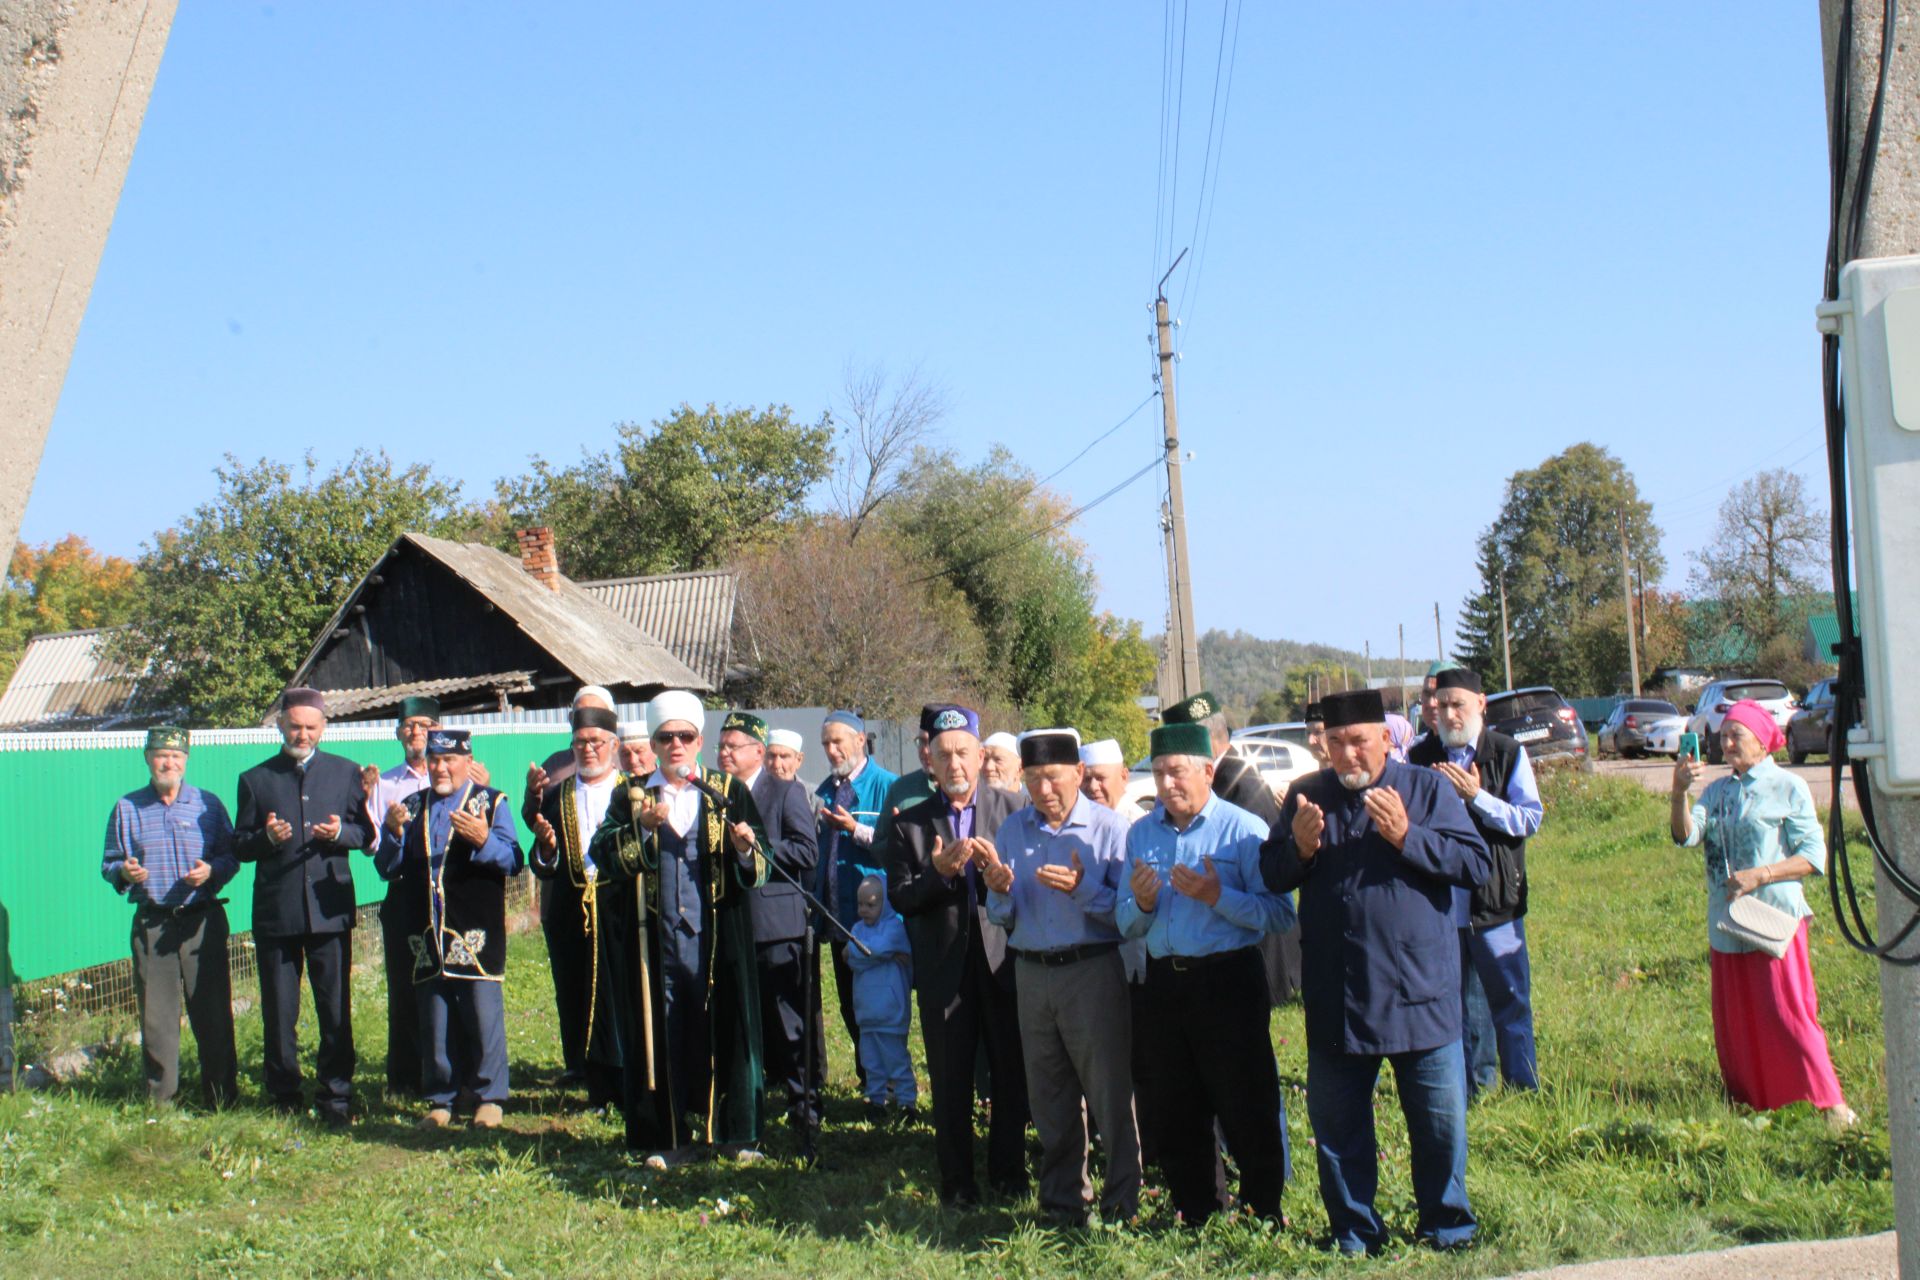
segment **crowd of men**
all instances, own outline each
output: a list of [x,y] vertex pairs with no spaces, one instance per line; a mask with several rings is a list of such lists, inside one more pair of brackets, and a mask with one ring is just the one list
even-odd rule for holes
[[[1417,1238],[1440,1249],[1464,1246],[1477,1230],[1466,1191],[1468,1097],[1499,1074],[1513,1087],[1537,1086],[1525,934],[1525,846],[1543,812],[1524,750],[1487,727],[1475,673],[1436,663],[1421,701],[1427,734],[1408,744],[1375,690],[1333,694],[1308,709],[1308,745],[1323,767],[1276,794],[1237,754],[1210,694],[1168,709],[1151,735],[1152,806],[1127,801],[1128,766],[1117,741],[1084,742],[1070,726],[984,736],[974,709],[937,703],[921,711],[919,770],[897,777],[874,761],[861,715],[836,709],[819,737],[829,774],[811,793],[798,779],[808,744],[744,710],[726,714],[708,766],[702,703],[684,691],[659,694],[641,724],[622,724],[608,690],[583,688],[571,708],[569,749],[529,768],[518,813],[430,698],[407,699],[396,732],[406,759],[384,773],[319,749],[326,709],[316,690],[287,689],[277,718],[283,749],[241,776],[233,820],[219,798],[185,782],[191,737],[169,726],[148,735],[149,784],[118,801],[109,820],[102,874],[135,904],[132,950],[151,1098],[174,1098],[183,1012],[199,1046],[203,1100],[224,1106],[238,1093],[222,886],[249,861],[265,1035],[261,1080],[274,1107],[306,1109],[295,1030],[303,970],[319,1028],[311,1106],[327,1124],[350,1125],[355,1063],[347,976],[356,903],[347,855],[366,850],[389,889],[380,913],[388,995],[388,1091],[420,1102],[424,1126],[498,1127],[510,1095],[504,1016],[507,881],[529,866],[539,880],[566,1085],[623,1119],[627,1145],[660,1170],[709,1154],[753,1162],[777,1112],[810,1160],[823,1125],[823,978],[832,975],[870,1122],[913,1126],[921,1114],[908,1040],[916,1000],[942,1203],[963,1210],[984,1198],[974,1148],[977,1099],[986,1102],[985,1194],[1024,1198],[1036,1177],[1040,1209],[1064,1224],[1134,1220],[1144,1179],[1157,1175],[1184,1223],[1195,1226],[1230,1205],[1278,1222],[1292,1158],[1269,1022],[1276,1002],[1303,1000],[1307,1043],[1306,1104],[1332,1246],[1359,1254],[1383,1245],[1372,1100],[1382,1062],[1392,1063],[1410,1138]],[[1041,1154],[1029,1171],[1029,1124]]]

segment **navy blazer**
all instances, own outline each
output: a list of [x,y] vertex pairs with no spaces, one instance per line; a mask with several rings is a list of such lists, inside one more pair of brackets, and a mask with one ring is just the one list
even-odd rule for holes
[[[808,789],[798,781],[782,780],[764,767],[750,789],[766,833],[771,861],[802,884],[811,884],[818,859],[818,834]],[[771,870],[766,883],[748,892],[749,906],[755,944],[800,940],[805,936],[808,908],[798,889]]]
[[[1485,880],[1490,868],[1489,849],[1458,795],[1439,773],[1388,760],[1376,785],[1398,792],[1410,818],[1403,850],[1396,850],[1376,829],[1359,792],[1346,790],[1330,768],[1294,781],[1261,853],[1263,879],[1273,892],[1298,891],[1306,1030],[1310,1048],[1351,1054],[1382,1055],[1435,1048],[1461,1038],[1460,947],[1452,911],[1454,886],[1471,887]],[[1292,823],[1303,794],[1324,811],[1326,824],[1316,856],[1302,862],[1293,838]]]
[[[354,926],[356,904],[348,854],[369,845],[372,833],[366,821],[366,797],[359,766],[342,757],[316,749],[303,776],[293,760],[282,751],[239,777],[235,827],[235,852],[240,861],[256,863],[253,897],[253,931],[261,936],[281,937],[342,932]],[[293,837],[285,846],[274,846],[265,829],[269,813],[293,825]],[[340,834],[331,842],[313,837],[312,830],[335,814],[341,819]]]

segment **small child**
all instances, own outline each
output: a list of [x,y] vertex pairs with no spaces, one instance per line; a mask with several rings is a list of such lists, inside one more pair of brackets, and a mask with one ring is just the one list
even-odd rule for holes
[[910,1122],[917,1117],[917,1086],[907,1048],[910,1013],[909,998],[911,963],[909,945],[903,923],[887,903],[884,879],[870,875],[858,885],[856,899],[859,921],[852,927],[852,936],[872,952],[869,957],[851,945],[844,951],[852,971],[853,1007],[860,1034],[859,1056],[867,1071],[868,1120],[883,1120],[887,1101],[900,1109],[899,1119]]

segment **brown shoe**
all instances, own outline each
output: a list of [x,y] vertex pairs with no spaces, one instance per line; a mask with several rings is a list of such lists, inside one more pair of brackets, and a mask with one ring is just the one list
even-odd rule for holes
[[428,1129],[444,1129],[450,1125],[452,1118],[450,1109],[442,1107],[435,1107],[427,1112],[420,1122],[420,1127]]
[[491,1129],[499,1127],[503,1119],[503,1108],[495,1103],[483,1103],[477,1107],[473,1117],[473,1125],[478,1128]]

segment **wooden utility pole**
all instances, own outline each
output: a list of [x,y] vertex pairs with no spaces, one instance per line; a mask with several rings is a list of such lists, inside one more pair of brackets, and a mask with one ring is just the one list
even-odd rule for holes
[[1626,629],[1630,658],[1631,692],[1636,698],[1641,691],[1639,660],[1635,631],[1635,617],[1630,560],[1624,511],[1618,517],[1622,559],[1622,582],[1623,596],[1626,612]]
[[1644,581],[1644,565],[1636,560],[1634,565],[1636,606],[1638,611],[1640,644],[1643,651],[1647,649],[1648,627],[1645,595],[1646,591]]
[[[1862,259],[1920,254],[1920,171],[1910,161],[1912,139],[1920,135],[1920,52],[1912,38],[1911,15],[1897,19],[1904,31],[1882,33],[1882,6],[1858,1],[1821,0],[1820,10],[1828,104],[1833,103],[1837,85],[1846,87],[1849,106],[1839,145],[1841,157],[1860,157],[1865,145],[1865,128],[1878,77],[1883,35],[1889,62],[1879,145],[1857,253]],[[1883,963],[1880,967],[1888,1115],[1900,1273],[1903,1280],[1920,1280],[1920,968]],[[1920,798],[1890,795],[1871,783],[1880,839],[1890,859],[1911,874],[1920,854]],[[1913,907],[1902,894],[1884,891],[1875,896],[1879,940],[1893,939],[1906,926]],[[1920,514],[1908,509],[1877,512],[1876,519],[1898,522],[1909,535],[1920,525]],[[1842,64],[1838,55],[1842,22],[1851,13],[1850,57]],[[1809,409],[1816,401],[1814,354],[1810,346],[1806,371]],[[1846,202],[1850,205],[1859,170],[1855,160],[1847,169]],[[1819,248],[1810,242],[1803,246],[1810,256]]]
[[1160,283],[1155,303],[1156,327],[1165,438],[1164,443],[1168,488],[1167,535],[1170,561],[1168,662],[1177,665],[1178,676],[1175,682],[1181,700],[1200,692],[1201,685],[1187,543],[1174,370],[1175,358],[1171,341],[1171,321],[1163,284],[1187,253],[1184,248]]
[[1499,579],[1502,627],[1502,642],[1505,677],[1505,689],[1510,690],[1514,688],[1511,664],[1510,641],[1507,599],[1505,585],[1504,567],[1502,568]]
[[1445,645],[1442,639],[1440,607],[1436,600],[1434,607],[1434,616],[1436,640],[1436,650],[1437,660],[1444,661],[1446,657]]
[[1363,642],[1363,653],[1365,665],[1366,687],[1371,688],[1373,676],[1371,665],[1370,639]]

